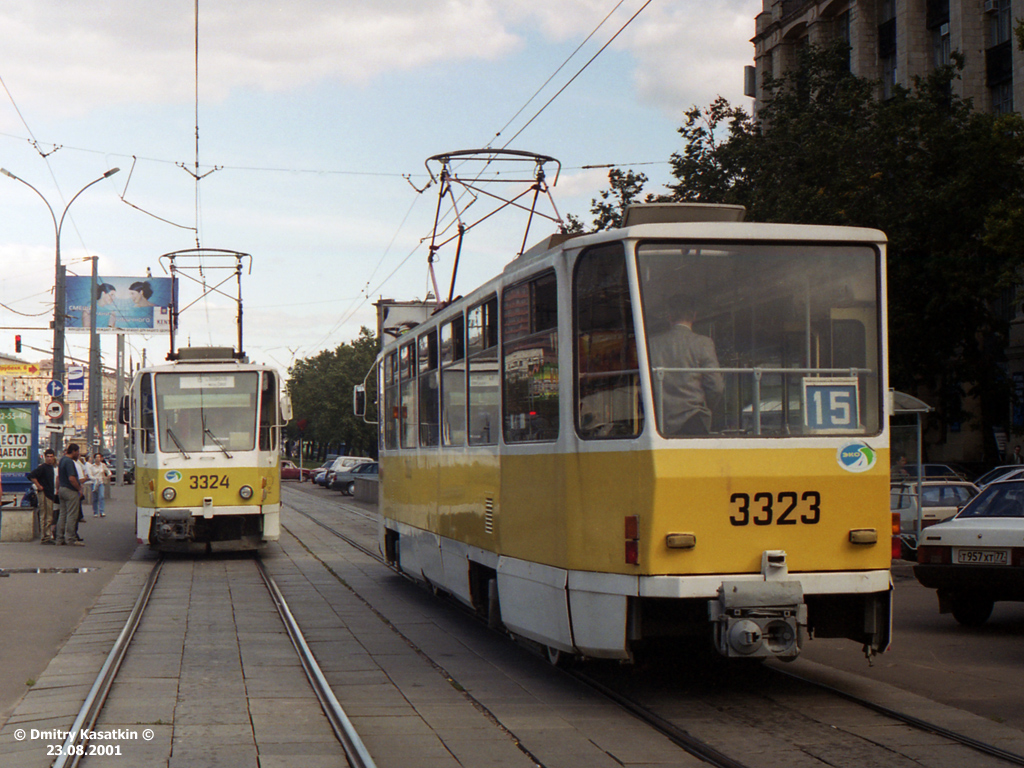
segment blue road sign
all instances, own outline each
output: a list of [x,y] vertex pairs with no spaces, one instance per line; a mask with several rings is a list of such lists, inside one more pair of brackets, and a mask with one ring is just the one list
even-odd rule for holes
[[58,398],[62,396],[64,389],[63,383],[57,380],[51,380],[46,386],[46,390],[49,395],[54,398]]

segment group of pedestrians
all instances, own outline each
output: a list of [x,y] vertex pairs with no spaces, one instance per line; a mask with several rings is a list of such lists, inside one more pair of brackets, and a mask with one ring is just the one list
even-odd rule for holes
[[81,460],[80,446],[70,442],[58,464],[54,450],[48,448],[44,452],[44,462],[25,475],[35,486],[38,498],[37,511],[41,533],[41,544],[83,546],[84,542],[78,534],[78,525],[85,518],[81,507],[87,483],[92,492],[93,517],[104,517],[106,488],[110,481],[111,471],[103,461],[100,453],[94,453],[91,464]]

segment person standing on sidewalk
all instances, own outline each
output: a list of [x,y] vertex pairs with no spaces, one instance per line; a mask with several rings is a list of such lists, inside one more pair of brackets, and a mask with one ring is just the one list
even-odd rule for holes
[[104,462],[100,453],[95,452],[92,463],[86,465],[88,480],[91,485],[93,513],[94,517],[105,517],[105,490],[111,474],[110,470]]
[[44,454],[44,462],[25,475],[36,488],[38,502],[37,511],[41,535],[41,544],[54,544],[55,507],[58,503],[56,487],[56,459],[55,452],[51,449],[45,449]]
[[60,508],[55,535],[58,545],[84,546],[77,540],[76,525],[80,515],[83,487],[79,480],[77,463],[80,453],[79,445],[71,442],[66,448],[58,466],[58,495]]

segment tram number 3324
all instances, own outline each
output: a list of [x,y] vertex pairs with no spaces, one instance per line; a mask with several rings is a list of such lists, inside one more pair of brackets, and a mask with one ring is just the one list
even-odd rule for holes
[[775,494],[768,492],[760,492],[752,495],[745,493],[733,493],[729,500],[735,506],[729,520],[733,526],[745,526],[751,523],[761,526],[776,525],[817,524],[820,520],[820,494],[815,491],[807,491],[800,494],[788,491]]
[[200,475],[191,475],[189,485],[189,489],[206,489],[229,488],[229,478],[227,475],[205,474]]

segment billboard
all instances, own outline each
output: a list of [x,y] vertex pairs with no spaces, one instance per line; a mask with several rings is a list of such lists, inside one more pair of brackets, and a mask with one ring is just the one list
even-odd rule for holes
[[[38,403],[32,402],[0,401],[0,470],[4,474],[15,474],[19,480],[24,480],[23,475],[35,468],[38,445]],[[4,478],[5,485],[11,485],[10,478]]]
[[91,323],[90,310],[93,291],[96,295],[97,333],[169,331],[173,294],[173,279],[169,277],[99,277],[95,280],[90,276],[68,276],[66,280],[65,327],[68,332],[89,332]]

